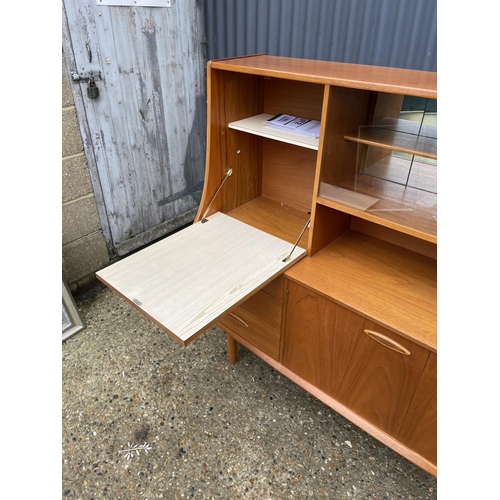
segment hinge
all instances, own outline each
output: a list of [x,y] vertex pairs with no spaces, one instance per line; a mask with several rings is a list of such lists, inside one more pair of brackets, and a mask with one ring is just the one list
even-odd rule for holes
[[289,291],[287,288],[286,293],[285,300],[285,304],[288,304],[289,295]]

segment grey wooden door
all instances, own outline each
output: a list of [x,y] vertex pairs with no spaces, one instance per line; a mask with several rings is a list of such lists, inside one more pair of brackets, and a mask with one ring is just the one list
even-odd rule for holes
[[[63,0],[63,49],[73,88],[77,113],[104,234],[109,250],[119,255],[124,255],[193,220],[200,200],[204,177],[206,128],[205,55],[202,3],[196,0],[172,0],[164,2],[170,7],[155,7],[103,5],[107,0]],[[79,76],[84,77],[91,71],[102,78],[94,78],[100,97],[92,99],[87,96],[88,80],[73,80]]]

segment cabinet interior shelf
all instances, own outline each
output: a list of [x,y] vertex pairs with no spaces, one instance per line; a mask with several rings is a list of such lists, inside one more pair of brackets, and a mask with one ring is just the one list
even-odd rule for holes
[[319,195],[317,199],[317,203],[358,217],[421,239],[433,243],[437,243],[437,198],[436,194],[397,184],[365,175],[361,175],[349,182],[345,182],[340,186],[335,186],[325,183],[320,183]]
[[[307,212],[301,211],[270,199],[264,196],[260,196],[228,212],[227,215],[290,243],[294,244],[303,228],[310,216]],[[308,234],[306,230],[297,245],[302,248],[307,248]]]
[[319,140],[318,138],[305,137],[298,134],[271,128],[264,125],[265,121],[273,117],[273,115],[264,113],[227,124],[229,128],[275,140],[314,150],[318,150]]
[[392,150],[433,159],[437,159],[437,128],[433,125],[423,125],[421,128],[419,123],[414,122],[407,120],[386,118],[374,125],[359,127],[358,131],[345,135],[346,140],[358,143]]

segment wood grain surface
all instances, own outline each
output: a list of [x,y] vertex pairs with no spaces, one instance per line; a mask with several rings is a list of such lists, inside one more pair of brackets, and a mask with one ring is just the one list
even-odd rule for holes
[[368,319],[373,319],[386,328],[436,353],[437,347],[437,287],[436,282],[437,266],[435,260],[355,231],[349,230],[315,255],[300,262],[285,273],[289,278],[329,298]]
[[437,74],[433,72],[386,67],[293,58],[265,55],[257,55],[250,57],[214,61],[211,65],[215,68],[279,78],[299,80],[353,88],[400,94],[408,94],[422,97],[437,98]]

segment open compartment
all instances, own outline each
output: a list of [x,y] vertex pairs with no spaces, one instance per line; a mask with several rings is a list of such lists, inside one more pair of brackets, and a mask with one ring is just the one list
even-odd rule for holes
[[[436,101],[425,98],[411,97],[395,94],[365,92],[359,95],[364,98],[364,116],[353,107],[352,118],[347,126],[342,118],[343,130],[337,129],[333,124],[324,133],[335,134],[338,156],[325,150],[322,157],[317,203],[325,205],[431,242],[437,242],[437,116]],[[330,98],[329,121],[333,122],[350,111],[344,100],[340,99],[338,89],[334,89]],[[354,99],[354,93],[349,90],[349,96]]]
[[[266,129],[264,122],[266,118],[282,113],[321,121],[324,85],[319,84],[230,71],[222,71],[212,68],[209,73],[209,122],[210,126],[208,152],[210,160],[207,164],[206,182],[211,184],[200,204],[199,219],[209,201],[209,194],[215,193],[218,187],[213,178],[221,182],[228,169],[232,171],[220,194],[220,198],[214,202],[210,212],[220,211],[289,242],[295,242],[309,219],[312,208],[318,144],[319,140],[305,140],[299,135]],[[302,248],[307,247],[308,233],[306,229],[299,243]],[[220,96],[222,88],[224,92],[225,100]],[[215,168],[217,175],[212,175]]]

